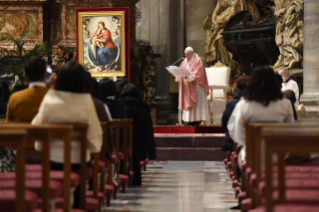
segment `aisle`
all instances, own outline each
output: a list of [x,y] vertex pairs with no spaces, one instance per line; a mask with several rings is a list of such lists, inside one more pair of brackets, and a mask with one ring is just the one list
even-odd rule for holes
[[188,161],[168,161],[164,162],[150,162],[147,167],[147,171],[143,173],[143,186],[130,188],[126,194],[120,194],[118,199],[112,201],[112,207],[106,208],[102,211],[141,212],[229,212],[233,212],[229,208],[237,204],[237,202],[234,197],[234,193],[231,187],[231,183],[225,169],[224,164],[220,162]]

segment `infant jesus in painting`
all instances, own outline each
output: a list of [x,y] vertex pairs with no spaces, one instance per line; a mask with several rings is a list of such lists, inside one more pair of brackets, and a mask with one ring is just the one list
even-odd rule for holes
[[[102,34],[102,29],[99,29],[95,34],[95,35],[92,40],[99,39],[101,39],[103,35]],[[95,41],[95,44],[101,48],[105,47],[103,45],[103,44],[98,41]]]

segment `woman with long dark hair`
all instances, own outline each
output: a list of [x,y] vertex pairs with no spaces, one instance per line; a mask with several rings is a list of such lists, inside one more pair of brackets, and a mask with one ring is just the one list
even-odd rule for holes
[[245,133],[245,124],[249,122],[294,122],[293,110],[290,101],[284,98],[280,90],[280,86],[276,78],[273,70],[267,66],[259,66],[254,69],[251,75],[243,97],[236,106],[231,116],[227,126],[231,137],[238,146],[244,146],[246,138]]

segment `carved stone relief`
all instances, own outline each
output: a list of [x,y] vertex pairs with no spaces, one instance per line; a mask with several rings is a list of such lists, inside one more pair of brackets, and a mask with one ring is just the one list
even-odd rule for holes
[[[10,6],[5,4],[4,2],[0,2],[0,35],[5,35],[7,34],[13,37],[19,37],[25,30],[27,33],[25,37],[26,42],[27,40],[26,49],[34,47],[35,43],[43,43],[43,12],[42,5],[25,5],[19,4]],[[5,46],[10,49],[13,44],[11,43],[1,42],[1,46]]]
[[240,64],[232,59],[232,53],[228,52],[224,44],[224,38],[221,34],[231,18],[246,8],[246,4],[245,1],[235,0],[218,0],[216,7],[212,15],[208,15],[206,19],[205,19],[203,23],[203,27],[206,32],[205,52],[206,54],[206,62],[208,66],[212,66],[215,62],[219,61],[233,70],[236,70],[238,76],[240,73]]
[[[216,7],[212,16],[207,16],[203,23],[204,30],[206,31],[206,40],[205,44],[206,60],[207,65],[210,66],[218,61],[230,67],[233,71],[237,69],[237,73],[240,73],[240,69],[246,67],[241,67],[235,60],[234,62],[232,55],[227,50],[224,45],[225,39],[221,34],[230,20],[231,19],[242,11],[247,11],[247,13],[244,20],[237,25],[238,29],[243,27],[248,28],[253,28],[262,25],[264,26],[273,21],[273,13],[276,18],[276,30],[275,41],[280,51],[279,58],[276,54],[272,59],[273,56],[271,52],[267,51],[267,57],[276,72],[281,66],[287,69],[294,73],[298,70],[303,68],[303,45],[304,25],[303,21],[304,11],[304,0],[222,0],[218,0]],[[257,47],[264,49],[264,44]],[[236,52],[235,49],[231,52]]]
[[298,69],[303,68],[303,50],[304,24],[303,20],[304,14],[304,0],[273,0],[276,6],[275,11],[275,15],[277,19],[276,36],[276,43],[280,50],[280,55],[276,63],[273,67],[275,71],[282,67],[286,68],[287,70]]
[[143,99],[144,102],[148,103],[151,107],[155,107],[156,87],[155,85],[156,81],[156,64],[155,59],[161,55],[154,54],[150,45],[148,41],[138,41],[136,46],[132,49],[131,60],[131,82],[137,86],[139,90],[140,95]]

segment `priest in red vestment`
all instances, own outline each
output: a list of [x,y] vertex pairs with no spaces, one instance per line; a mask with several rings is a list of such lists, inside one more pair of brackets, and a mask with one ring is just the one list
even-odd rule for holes
[[192,75],[181,79],[181,88],[179,92],[181,96],[179,104],[179,109],[183,109],[183,122],[195,122],[200,123],[200,121],[206,121],[210,119],[209,112],[207,97],[209,94],[209,88],[206,74],[205,67],[200,57],[196,54],[194,52],[193,48],[187,47],[185,50],[185,56],[186,58],[179,67],[183,67],[187,68]]

